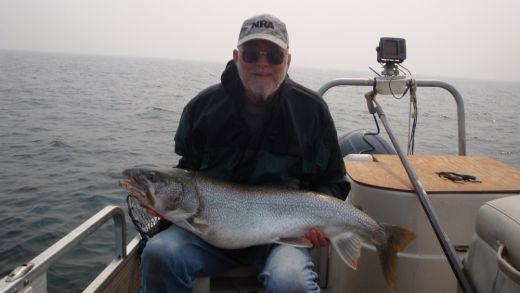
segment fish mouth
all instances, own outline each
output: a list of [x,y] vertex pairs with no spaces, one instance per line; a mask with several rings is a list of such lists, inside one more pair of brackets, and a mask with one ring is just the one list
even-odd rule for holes
[[119,184],[122,188],[128,192],[128,194],[138,201],[139,205],[143,207],[148,209],[155,210],[153,207],[155,203],[153,193],[153,189],[147,180],[140,180],[132,176],[127,176],[120,180],[119,179]]

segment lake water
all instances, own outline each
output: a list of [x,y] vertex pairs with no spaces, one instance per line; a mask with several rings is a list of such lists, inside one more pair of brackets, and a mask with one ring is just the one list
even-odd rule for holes
[[[178,159],[174,152],[173,138],[183,106],[203,88],[218,82],[226,62],[214,63],[121,57],[73,55],[11,51],[0,51],[0,224],[0,272],[2,276],[18,265],[28,261],[108,204],[126,207],[125,194],[118,185],[121,171],[131,166],[172,167]],[[484,155],[520,168],[520,120],[517,112],[520,96],[520,83],[429,77],[416,77],[426,79],[441,79],[455,86],[463,95],[466,111],[467,155]],[[417,92],[419,112],[415,154],[457,154],[457,126],[455,102],[446,90],[419,88]],[[51,268],[49,275],[49,292],[81,291],[112,258],[113,235],[108,224]],[[369,88],[343,87],[330,90],[325,96],[340,134],[357,129],[375,130],[373,119],[368,113],[363,95]],[[291,68],[289,72],[292,78],[314,90],[335,77],[372,77],[371,71],[359,73],[349,71]],[[409,97],[398,100],[382,96],[381,101],[389,120],[403,147],[407,144]],[[129,236],[136,234],[129,221]]]

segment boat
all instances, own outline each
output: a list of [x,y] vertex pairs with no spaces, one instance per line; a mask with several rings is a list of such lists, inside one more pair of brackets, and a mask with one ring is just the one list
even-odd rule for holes
[[[455,87],[443,81],[414,79],[409,76],[388,75],[371,78],[339,78],[324,84],[318,91],[323,97],[329,89],[339,86],[367,87],[370,91],[365,96],[369,112],[378,114],[393,144],[388,143],[378,134],[360,130],[339,136],[351,189],[347,201],[364,211],[377,221],[400,225],[414,231],[417,237],[405,251],[399,253],[396,292],[499,292],[503,293],[520,292],[520,169],[482,156],[466,156],[464,101]],[[139,292],[139,255],[144,244],[163,226],[164,222],[145,214],[131,199],[127,198],[129,215],[139,233],[127,243],[125,210],[118,206],[107,206],[29,262],[14,268],[12,272],[0,280],[0,292],[47,292],[47,270],[54,262],[108,222],[114,221],[114,257],[101,273],[85,288],[83,292]],[[445,89],[453,96],[457,109],[458,155],[406,155],[401,151],[383,111],[375,98],[376,94],[397,94],[416,91],[420,87],[435,87]],[[384,280],[374,246],[364,245],[358,264],[358,269],[354,270],[344,264],[334,250],[324,247],[312,251],[319,284],[323,292],[389,292]],[[196,278],[193,292],[254,292],[262,290],[252,269],[244,267],[212,277]],[[387,73],[396,69],[394,64],[384,69]]]

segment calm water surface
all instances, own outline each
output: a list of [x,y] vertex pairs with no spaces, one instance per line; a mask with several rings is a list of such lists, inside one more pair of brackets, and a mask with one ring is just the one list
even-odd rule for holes
[[[0,51],[0,223],[0,275],[5,275],[14,267],[31,259],[106,205],[125,206],[125,194],[117,184],[122,169],[134,166],[167,168],[176,164],[178,158],[174,153],[173,137],[183,105],[203,88],[218,82],[226,62],[213,63],[131,58]],[[467,155],[484,155],[520,168],[520,121],[518,114],[520,83],[439,78],[459,89],[464,99],[466,111]],[[419,88],[418,92],[419,118],[416,139],[416,154],[458,154],[455,101],[445,90]],[[87,285],[112,257],[113,245],[111,229],[109,224],[51,268],[49,276],[49,292],[79,291]],[[367,112],[363,94],[368,88],[343,88],[329,90],[325,96],[340,134],[357,129],[375,130],[372,118]],[[326,82],[338,77],[370,77],[371,73],[295,68],[289,71],[292,78],[315,90]],[[388,117],[404,148],[408,129],[408,97],[398,100],[385,96],[381,100]],[[129,236],[135,234],[129,222]]]

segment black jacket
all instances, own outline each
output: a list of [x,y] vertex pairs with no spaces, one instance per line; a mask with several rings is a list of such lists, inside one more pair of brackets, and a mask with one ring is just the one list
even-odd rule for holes
[[321,96],[286,77],[273,99],[269,119],[265,122],[261,131],[254,132],[249,129],[242,116],[242,109],[244,105],[244,91],[234,61],[229,61],[221,77],[221,82],[204,90],[189,102],[183,111],[175,139],[175,152],[182,156],[177,167],[193,170],[199,170],[209,175],[233,182],[251,184],[286,185],[318,191],[344,199],[348,193],[349,185],[345,177],[345,168],[338,143],[336,130],[328,108]]

